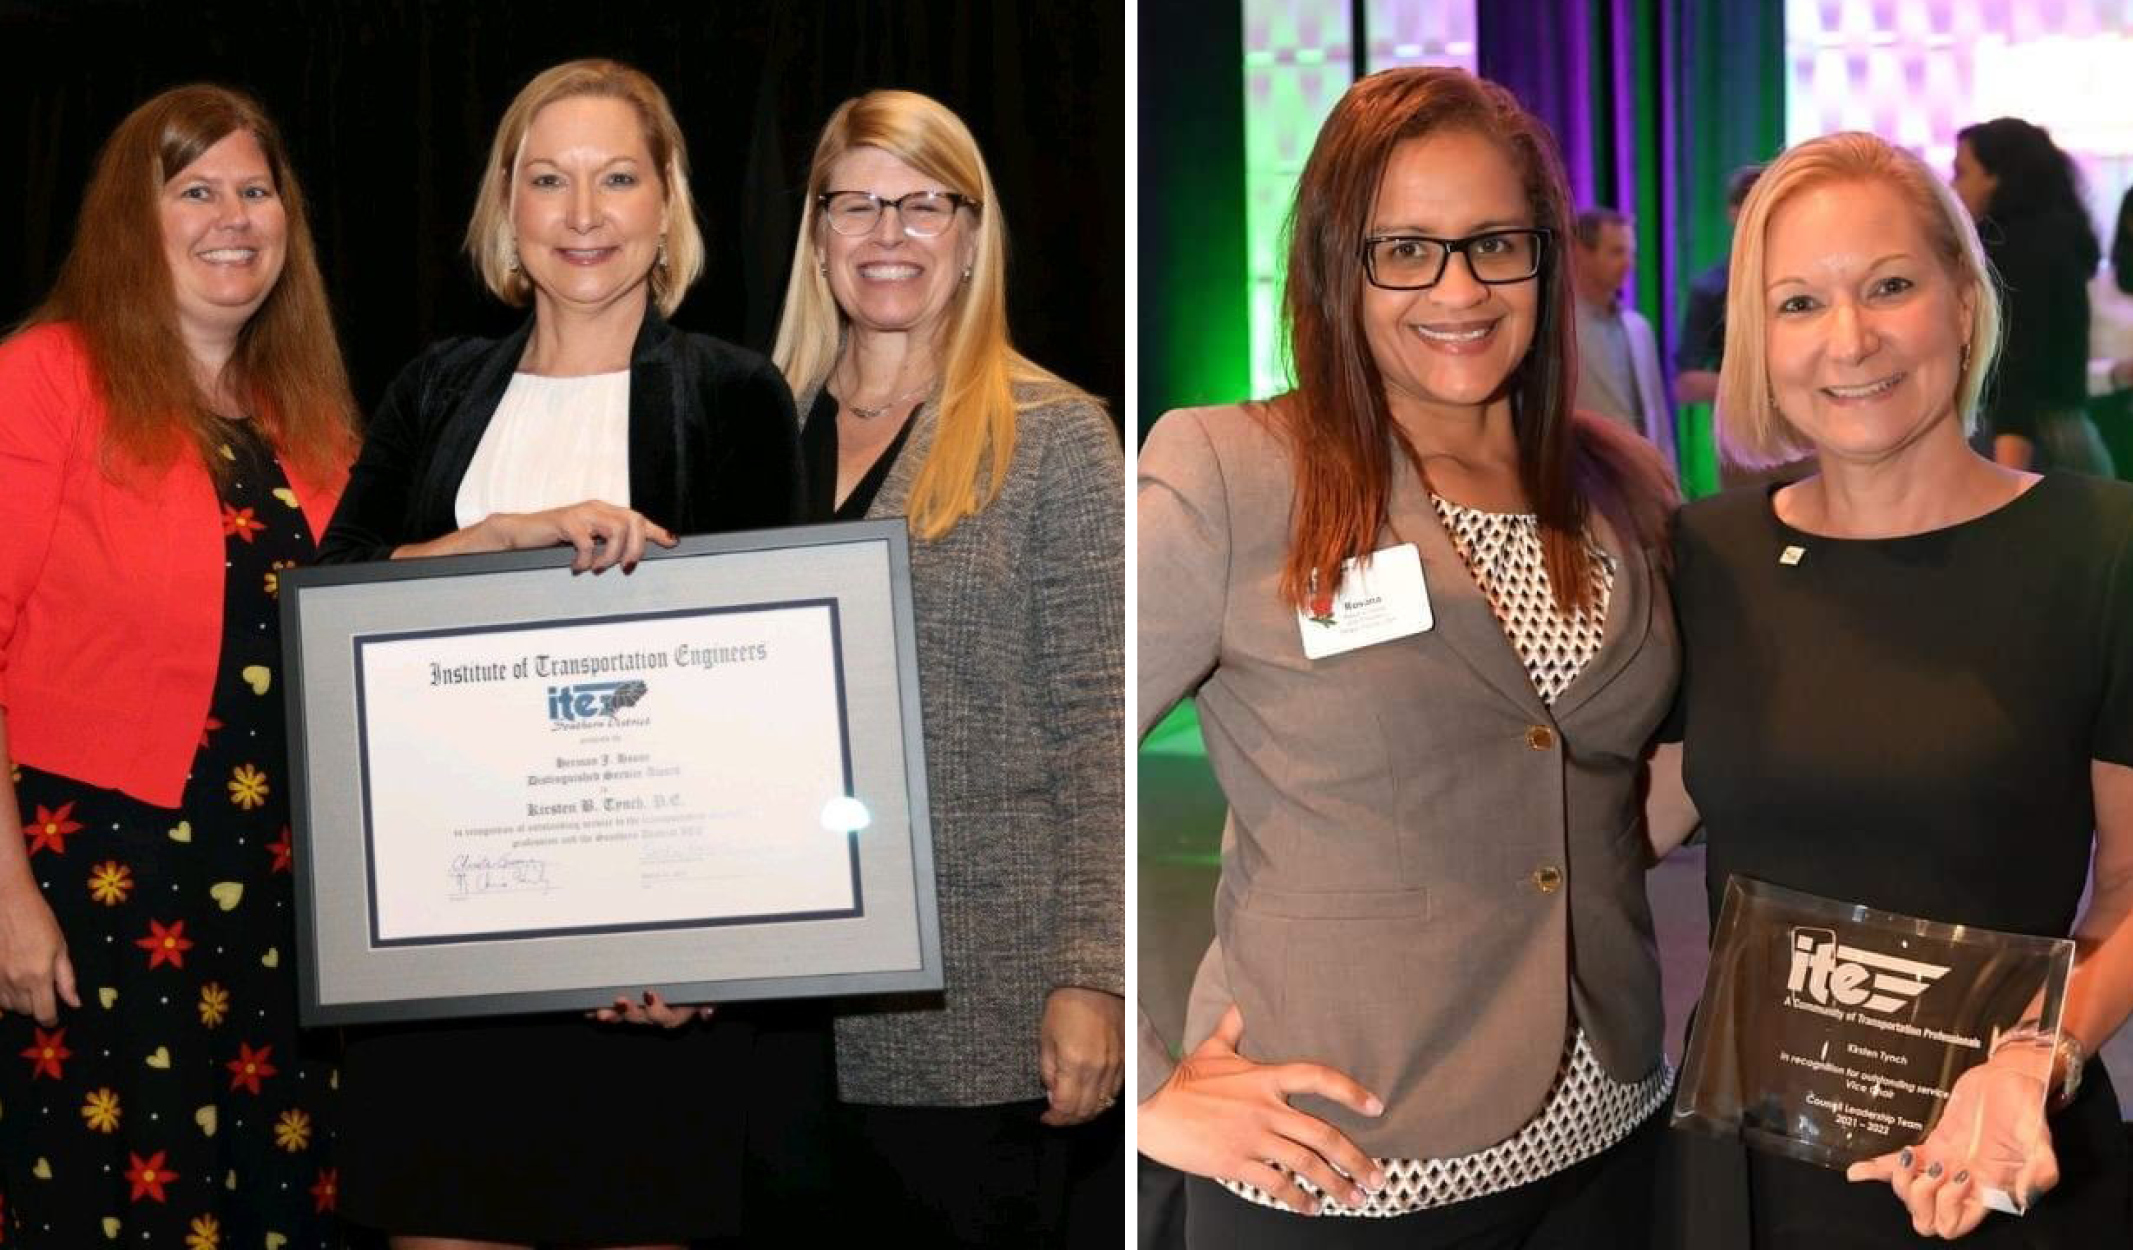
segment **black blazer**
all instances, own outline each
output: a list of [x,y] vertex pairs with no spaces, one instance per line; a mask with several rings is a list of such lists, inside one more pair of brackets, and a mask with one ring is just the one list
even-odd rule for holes
[[[765,358],[713,338],[675,330],[655,309],[648,309],[632,351],[629,404],[629,506],[680,535],[780,526],[803,520],[805,505],[794,405],[782,376]],[[401,372],[368,423],[364,445],[317,556],[320,563],[384,560],[400,545],[432,539],[456,530],[455,502],[461,481],[524,351],[533,325],[531,320],[506,339],[454,338],[428,349]]]

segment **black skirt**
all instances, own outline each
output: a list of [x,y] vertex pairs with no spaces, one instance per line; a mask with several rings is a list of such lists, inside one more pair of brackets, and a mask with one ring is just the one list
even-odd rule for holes
[[744,1191],[757,1190],[757,1219],[809,1186],[809,1160],[826,1173],[832,1081],[826,1017],[810,1008],[723,1008],[714,1019],[672,1030],[549,1017],[351,1030],[343,1064],[342,1211],[346,1219],[391,1233],[526,1242],[634,1243],[731,1237],[747,1231]]

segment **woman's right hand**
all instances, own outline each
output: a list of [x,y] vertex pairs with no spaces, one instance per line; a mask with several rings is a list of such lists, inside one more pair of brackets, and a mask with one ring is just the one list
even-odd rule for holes
[[572,505],[531,513],[496,513],[462,529],[425,542],[401,545],[391,552],[394,559],[416,558],[546,548],[567,544],[576,549],[573,572],[599,572],[619,564],[628,573],[642,557],[648,540],[670,548],[678,543],[674,534],[634,510],[597,500],[587,500]]
[[1232,1004],[1213,1034],[1180,1063],[1165,1084],[1138,1107],[1137,1119],[1139,1152],[1183,1172],[1252,1184],[1296,1211],[1316,1215],[1319,1204],[1294,1181],[1299,1175],[1346,1206],[1359,1206],[1386,1181],[1370,1157],[1330,1124],[1288,1106],[1287,1097],[1305,1093],[1332,1100],[1368,1117],[1382,1114],[1383,1102],[1337,1069],[1314,1063],[1259,1064],[1240,1056],[1235,1049],[1244,1028],[1240,1009]]
[[644,555],[647,540],[672,548],[677,541],[673,534],[636,511],[597,500],[587,500],[570,506],[523,514],[493,513],[475,528],[486,531],[500,550],[534,549],[566,544],[576,548],[573,572],[599,572],[618,564],[628,573]]
[[56,1025],[59,1000],[74,1008],[81,1006],[63,934],[51,910],[33,882],[0,892],[0,1010],[32,1016],[42,1026]]

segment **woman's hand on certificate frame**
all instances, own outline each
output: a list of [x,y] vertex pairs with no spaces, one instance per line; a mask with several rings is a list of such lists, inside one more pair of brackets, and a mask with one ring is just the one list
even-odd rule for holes
[[392,552],[394,560],[566,546],[575,549],[572,571],[597,573],[619,564],[626,574],[640,561],[649,542],[672,548],[679,541],[672,532],[632,509],[598,500],[587,500],[571,505],[530,513],[494,513],[474,524],[426,542],[401,545]]
[[610,1005],[588,1013],[589,1017],[604,1023],[623,1023],[652,1026],[668,1029],[677,1028],[693,1020],[708,1019],[715,1013],[715,1005],[668,1004],[656,991],[646,989],[637,1000],[619,994]]
[[641,560],[648,542],[672,548],[678,540],[670,531],[633,510],[597,500],[587,500],[573,505],[526,514],[495,513],[480,523],[505,550],[520,550],[568,544],[576,550],[572,571],[598,573],[617,564],[627,573]]
[[1335,1101],[1367,1117],[1383,1114],[1383,1102],[1341,1071],[1316,1063],[1259,1064],[1237,1054],[1244,1027],[1240,1009],[1232,1004],[1213,1034],[1180,1063],[1162,1087],[1139,1106],[1137,1120],[1139,1152],[1158,1162],[1191,1174],[1252,1184],[1296,1211],[1316,1215],[1319,1204],[1295,1182],[1298,1175],[1346,1206],[1359,1206],[1386,1181],[1370,1157],[1331,1125],[1288,1105],[1290,1095],[1309,1094]]

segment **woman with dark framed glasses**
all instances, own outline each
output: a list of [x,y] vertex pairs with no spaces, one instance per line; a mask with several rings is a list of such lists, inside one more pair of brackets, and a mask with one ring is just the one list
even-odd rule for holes
[[1144,1036],[1140,1150],[1187,1173],[1190,1246],[1608,1247],[1644,1244],[1659,1116],[1670,1090],[1639,832],[1639,763],[1676,687],[1677,649],[1661,558],[1671,479],[1649,447],[1600,420],[1575,417],[1572,292],[1558,244],[1569,232],[1568,194],[1552,140],[1506,91],[1457,70],[1405,68],[1364,78],[1337,103],[1302,174],[1293,215],[1285,303],[1297,386],[1270,401],[1169,413],[1139,456],[1139,715],[1143,734],[1183,696],[1195,695],[1210,761],[1230,803],[1213,945],[1193,988],[1185,1061],[1170,1070]]
[[808,172],[806,202],[774,354],[807,418],[801,439],[815,519],[899,518],[907,522],[945,981],[943,995],[855,1007],[836,1022],[836,1067],[848,1136],[841,1217],[852,1234],[892,1228],[917,1245],[1018,1247],[1115,1242],[1122,1219],[1123,951],[1123,466],[1116,431],[1094,399],[1013,349],[1006,320],[1006,226],[978,145],[960,118],[927,96],[885,89],[846,102],[827,121]]

